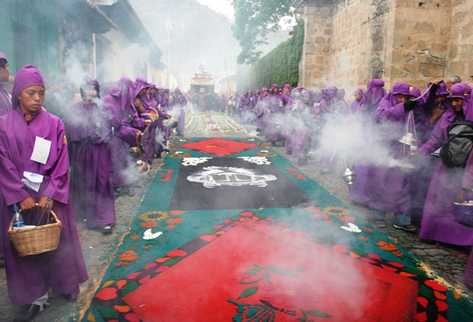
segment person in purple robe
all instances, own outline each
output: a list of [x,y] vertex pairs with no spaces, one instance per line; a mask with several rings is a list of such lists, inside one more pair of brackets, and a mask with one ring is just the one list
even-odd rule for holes
[[254,110],[256,122],[257,132],[264,134],[265,120],[270,112],[269,109],[269,100],[268,102],[269,93],[268,89],[264,86],[260,91],[255,101]]
[[[0,229],[2,233],[9,299],[16,305],[26,305],[14,321],[30,321],[46,306],[49,289],[71,300],[75,300],[79,293],[79,285],[88,279],[72,209],[69,202],[69,163],[66,137],[62,121],[43,107],[45,88],[41,72],[35,67],[27,64],[16,73],[12,96],[12,110],[0,117],[0,174],[2,181],[0,192],[4,201],[0,216]],[[19,256],[8,238],[7,232],[13,216],[12,207],[20,208],[26,225],[37,225],[52,209],[62,222],[61,238],[57,249],[43,254],[23,257]],[[36,177],[35,182],[42,177],[42,182],[38,185],[32,184],[32,176]],[[33,153],[34,150],[42,153]]]
[[6,87],[7,82],[8,83],[10,76],[8,62],[6,55],[0,51],[0,116],[11,110],[11,96],[9,92]]
[[355,113],[362,112],[365,107],[366,101],[366,96],[363,90],[364,89],[358,88],[354,93],[354,100],[351,105],[351,112]]
[[320,107],[323,114],[333,112],[333,108],[337,99],[337,94],[338,90],[336,86],[332,86],[327,88],[322,89],[322,99],[320,103]]
[[109,119],[102,109],[100,102],[100,86],[97,80],[88,80],[81,88],[82,101],[73,107],[73,111],[83,118],[77,125],[72,127],[69,133],[70,141],[77,141],[71,162],[72,170],[72,178],[71,182],[74,205],[77,213],[81,214],[86,220],[88,229],[99,229],[104,234],[111,234],[116,221],[112,176],[113,174],[111,148],[111,125]]
[[[473,181],[468,179],[473,177],[470,176],[472,160],[470,156],[465,169],[457,167],[453,168],[446,167],[442,161],[438,160],[436,163],[426,200],[421,224],[420,237],[426,240],[433,240],[454,245],[469,246],[473,245],[473,228],[461,224],[456,221],[453,214],[454,210],[454,202],[459,201],[463,201],[464,193],[469,193],[473,185]],[[419,150],[420,154],[427,156],[438,149],[448,141],[448,127],[455,122],[467,120],[472,121],[471,119],[466,119],[463,108],[465,103],[464,88],[461,84],[456,84],[451,87],[451,93],[448,99],[450,108],[443,114],[433,130],[430,138]]]
[[[398,166],[359,164],[354,167],[357,177],[353,185],[350,190],[350,197],[352,201],[369,207],[384,213],[390,212],[395,214],[393,227],[410,232],[414,232],[417,228],[412,225],[409,210],[410,201],[409,197],[410,179],[409,173]],[[398,138],[402,136],[402,132],[407,116],[406,103],[411,96],[409,89],[409,85],[405,83],[397,83],[393,85],[392,90],[381,102],[376,112],[376,117],[379,122],[384,123],[389,123],[395,128],[399,129]],[[397,140],[385,143],[390,147],[392,158],[395,160],[400,160],[404,157],[401,153],[401,146]]]
[[375,112],[381,101],[385,96],[386,94],[386,90],[384,89],[385,83],[383,80],[379,79],[373,79],[369,82],[368,87],[366,93],[366,109],[369,113],[371,112]]
[[[0,52],[0,115],[4,114],[11,110],[11,96],[5,85],[9,81],[10,75],[8,65],[8,61],[6,55],[2,52]],[[1,231],[0,233],[0,267],[4,267],[3,250],[2,244]],[[0,207],[2,207],[2,201],[0,197]]]
[[291,106],[293,102],[293,99],[291,95],[292,88],[290,84],[285,84],[282,89],[281,98],[284,106]]
[[130,193],[130,183],[125,174],[126,170],[131,166],[132,160],[129,154],[129,150],[131,146],[138,146],[142,135],[141,131],[135,128],[132,123],[136,117],[131,102],[134,89],[133,82],[127,78],[122,78],[109,92],[103,99],[104,109],[108,114],[111,121],[112,131],[111,143],[110,141],[113,164],[113,181],[114,190],[118,193]]
[[308,152],[310,151],[312,139],[314,132],[315,125],[313,121],[311,113],[312,101],[312,96],[309,90],[303,89],[294,101],[290,110],[286,113],[284,127],[286,131],[285,134],[285,149],[287,154],[293,155],[299,165],[307,164],[308,159]]
[[[448,108],[447,98],[449,94],[445,82],[442,81],[438,83],[431,84],[430,88],[426,89],[425,102],[421,102],[413,109],[418,145],[420,146],[428,141],[435,126],[443,114]],[[411,198],[409,212],[414,223],[420,227],[424,205],[433,171],[437,158],[432,156],[423,160],[412,174],[410,184],[410,194]]]

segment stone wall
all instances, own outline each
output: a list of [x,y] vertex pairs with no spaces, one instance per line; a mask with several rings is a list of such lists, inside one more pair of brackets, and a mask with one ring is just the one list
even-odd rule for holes
[[316,87],[321,85],[325,77],[329,72],[329,62],[333,29],[332,26],[333,23],[332,18],[334,9],[330,4],[321,2],[309,6],[305,6],[303,10],[305,30],[304,43],[300,69],[300,83],[306,87]]
[[473,0],[452,0],[451,29],[450,41],[449,45],[447,65],[447,75],[451,75],[456,74],[461,76],[464,80],[473,82]]
[[429,80],[444,78],[456,73],[469,81],[473,74],[473,0],[343,0],[333,1],[307,0],[303,8],[303,15],[306,26],[306,36],[301,67],[301,85],[308,87],[318,87],[330,84],[344,87],[350,90],[358,86],[366,85],[367,81],[374,77],[383,77],[389,85],[397,81],[408,81],[417,86],[424,86]]
[[450,21],[451,9],[450,0],[395,0],[392,14],[394,18],[393,31],[393,42],[387,49],[391,54],[391,59],[385,62],[385,72],[384,77],[391,82],[402,80],[406,80],[417,86],[423,86],[430,80],[443,78],[445,73],[450,33]]

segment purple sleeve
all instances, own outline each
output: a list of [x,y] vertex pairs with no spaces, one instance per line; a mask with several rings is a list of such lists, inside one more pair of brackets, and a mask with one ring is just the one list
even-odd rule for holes
[[7,141],[5,136],[2,132],[0,135],[0,179],[1,177],[0,191],[2,194],[6,204],[9,206],[19,202],[30,196],[30,194],[26,191],[22,182],[21,177],[14,163],[10,158],[8,151],[8,146]]
[[126,142],[131,146],[136,146],[137,144],[137,134],[139,130],[136,129],[130,126],[125,125],[121,125],[119,129],[118,136],[120,139]]
[[132,120],[131,123],[132,127],[142,130],[145,128],[145,119],[136,115],[135,115]]
[[445,118],[442,117],[438,122],[434,128],[428,141],[424,144],[422,146],[418,151],[422,154],[427,155],[435,151],[442,146],[445,141],[446,141],[447,135],[446,131],[447,127],[445,125]]
[[69,161],[67,143],[65,137],[64,124],[59,120],[57,132],[57,150],[54,152],[55,160],[50,172],[49,178],[45,183],[45,187],[41,195],[51,198],[60,203],[67,204],[69,197]]
[[377,110],[376,111],[376,118],[379,120],[401,121],[405,118],[406,115],[403,103],[397,104],[393,106],[389,104],[388,103],[387,101],[383,101],[379,106]]

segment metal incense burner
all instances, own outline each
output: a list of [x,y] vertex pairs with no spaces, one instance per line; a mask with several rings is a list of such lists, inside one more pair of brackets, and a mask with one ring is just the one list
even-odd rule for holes
[[406,131],[399,141],[404,147],[408,148],[408,152],[407,150],[403,148],[403,150],[406,154],[415,155],[417,151],[417,137],[414,118],[414,115],[412,111],[410,111],[407,118],[406,123]]
[[408,132],[398,141],[409,148],[411,154],[415,153],[417,150],[417,141],[414,134],[412,132]]
[[353,185],[354,181],[356,176],[354,171],[349,167],[347,167],[344,172],[343,177],[345,183],[350,186]]

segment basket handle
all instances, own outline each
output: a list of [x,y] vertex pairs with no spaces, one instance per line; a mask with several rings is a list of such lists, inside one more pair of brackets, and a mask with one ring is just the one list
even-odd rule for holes
[[[53,210],[51,210],[48,214],[44,213],[43,212],[40,218],[38,223],[39,223],[40,225],[43,220],[44,216],[47,216],[46,223],[44,224],[49,224],[50,222],[50,214],[54,218],[56,222],[60,222],[59,218],[57,216]],[[40,226],[39,224],[38,226]]]

